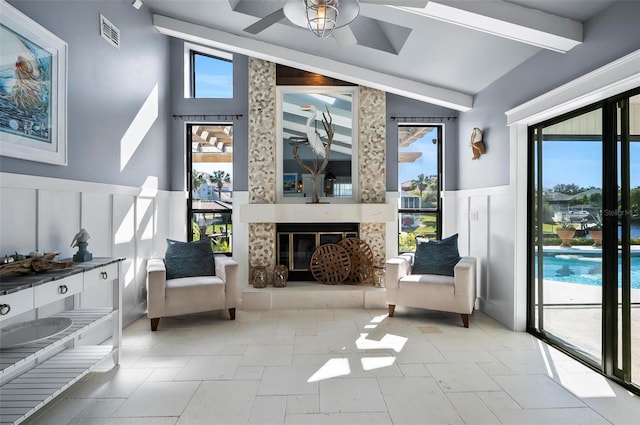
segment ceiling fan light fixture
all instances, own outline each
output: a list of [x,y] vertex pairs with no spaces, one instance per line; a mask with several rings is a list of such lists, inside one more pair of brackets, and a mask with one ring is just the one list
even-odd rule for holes
[[298,26],[309,29],[317,36],[323,38],[327,38],[332,34],[334,29],[343,27],[350,23],[358,16],[360,9],[358,0],[286,0],[282,10],[289,21]]
[[305,0],[306,17],[308,27],[317,37],[324,38],[330,37],[336,27],[339,13],[337,6],[339,2],[338,0]]

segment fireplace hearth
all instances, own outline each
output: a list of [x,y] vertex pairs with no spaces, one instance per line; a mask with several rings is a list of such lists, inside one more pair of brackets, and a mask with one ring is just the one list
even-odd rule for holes
[[318,246],[328,243],[336,243],[346,237],[359,237],[359,223],[280,223],[276,225],[277,245],[277,264],[285,265],[289,270],[289,281],[311,281],[315,280],[309,269],[311,256]]

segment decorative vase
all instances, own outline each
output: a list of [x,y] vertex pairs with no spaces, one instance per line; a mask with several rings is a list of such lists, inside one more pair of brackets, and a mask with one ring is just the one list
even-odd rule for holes
[[601,247],[602,245],[602,230],[597,230],[589,229],[589,232],[588,230],[590,236],[593,240],[593,247]]
[[252,281],[254,288],[265,288],[267,285],[267,274],[266,267],[262,266],[254,266],[252,278]]
[[287,287],[288,270],[286,266],[282,265],[278,265],[274,267],[273,280],[273,286],[278,288]]
[[374,265],[373,276],[373,286],[378,288],[382,288],[386,287],[385,276],[385,266],[383,265],[376,265],[375,267]]
[[573,238],[575,234],[575,229],[566,228],[558,227],[557,229],[556,227],[556,232],[561,240],[561,247],[571,247],[571,241]]

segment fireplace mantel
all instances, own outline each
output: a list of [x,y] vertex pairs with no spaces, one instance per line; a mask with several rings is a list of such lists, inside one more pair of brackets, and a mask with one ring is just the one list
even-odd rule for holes
[[396,206],[392,204],[345,204],[331,203],[321,204],[239,204],[239,220],[243,223],[304,223],[313,222],[320,223],[351,222],[355,223],[396,222],[397,218]]

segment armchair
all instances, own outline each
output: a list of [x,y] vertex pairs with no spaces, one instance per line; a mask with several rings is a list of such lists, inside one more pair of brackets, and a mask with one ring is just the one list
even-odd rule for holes
[[476,296],[476,259],[472,257],[461,257],[460,261],[454,266],[454,277],[434,274],[411,274],[414,261],[414,253],[406,253],[386,261],[386,296],[388,305],[389,317],[393,317],[396,305],[459,313],[465,328],[469,328],[469,315],[473,312]]
[[156,331],[159,323],[160,318],[214,310],[228,309],[230,320],[235,320],[235,316],[238,288],[237,275],[238,263],[231,258],[223,255],[213,255],[213,260],[215,264],[215,275],[208,275],[166,279],[166,269],[164,259],[154,258],[147,261],[147,314],[150,321],[152,331]]

